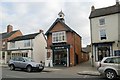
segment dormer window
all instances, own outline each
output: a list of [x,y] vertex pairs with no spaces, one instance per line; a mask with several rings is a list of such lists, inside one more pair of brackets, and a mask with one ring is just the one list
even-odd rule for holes
[[60,31],[62,32],[56,32],[52,33],[52,43],[55,43],[66,42],[66,32],[64,31]]

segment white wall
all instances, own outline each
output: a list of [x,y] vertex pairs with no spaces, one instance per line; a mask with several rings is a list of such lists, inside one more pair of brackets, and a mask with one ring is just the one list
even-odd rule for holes
[[[119,22],[118,19],[118,14],[112,14],[114,15],[110,15],[99,17],[93,18],[91,19],[92,27],[92,43],[107,42],[111,41],[115,41],[115,43],[118,39],[118,30],[119,32],[118,27]],[[106,30],[106,34],[107,38],[106,40],[101,40],[100,37],[100,32],[99,34],[100,30],[101,28],[102,30],[102,28]],[[104,27],[100,26],[99,23],[99,19],[101,18],[105,18],[105,23]],[[112,48],[117,49],[118,49],[117,44],[116,42],[113,46],[115,46]]]
[[37,35],[33,41],[33,58],[36,62],[40,62],[41,61],[45,62],[45,54],[47,54],[47,48],[46,50],[47,44],[47,43],[42,33],[38,35]]
[[[113,14],[115,15],[108,15],[106,16],[93,18],[91,19],[92,23],[92,35],[93,43],[96,42],[100,42],[109,41],[113,41],[118,40],[118,14]],[[101,18],[105,18],[105,27],[103,27],[104,28],[106,29],[107,39],[108,40],[100,40],[99,32],[100,28],[102,28],[100,25],[99,27],[99,19]]]
[[[118,40],[120,41],[120,12],[118,15],[119,20],[118,18],[119,23],[119,27],[118,32],[119,32],[118,36],[119,36]],[[120,48],[120,42],[118,43],[119,45],[119,50]]]

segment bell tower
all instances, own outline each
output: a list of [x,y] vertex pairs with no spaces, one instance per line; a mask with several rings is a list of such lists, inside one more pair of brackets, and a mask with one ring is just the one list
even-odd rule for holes
[[65,16],[63,12],[62,11],[62,10],[58,13],[59,19],[64,21],[64,16]]

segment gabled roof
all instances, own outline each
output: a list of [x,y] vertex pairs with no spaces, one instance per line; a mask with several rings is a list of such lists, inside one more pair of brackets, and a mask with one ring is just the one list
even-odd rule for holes
[[20,30],[15,30],[17,31],[13,31],[9,33],[6,33],[8,32],[2,33],[0,34],[0,38],[4,39],[7,38],[8,38],[12,35],[18,31]]
[[39,33],[35,33],[33,34],[26,35],[20,36],[19,36],[9,41],[9,42],[22,40],[34,39],[38,34],[41,34]]
[[113,14],[120,13],[120,4],[117,4],[115,5],[103,8],[93,10],[92,12],[91,10],[91,13],[89,17],[90,19],[93,18],[102,16],[109,15]]
[[53,27],[59,22],[67,29],[66,31],[74,32],[77,33],[68,26],[59,18],[56,19],[56,20],[48,30],[45,34],[45,35],[49,34]]

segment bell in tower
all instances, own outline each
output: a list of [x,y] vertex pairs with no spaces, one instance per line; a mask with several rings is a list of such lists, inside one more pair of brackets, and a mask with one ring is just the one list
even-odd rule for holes
[[58,14],[60,19],[64,21],[64,16],[65,16],[63,12],[62,13],[62,9]]

